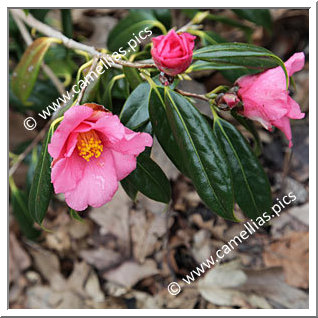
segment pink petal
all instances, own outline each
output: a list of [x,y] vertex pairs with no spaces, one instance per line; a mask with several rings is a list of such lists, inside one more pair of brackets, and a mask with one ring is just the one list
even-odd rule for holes
[[112,116],[105,116],[101,118],[92,126],[94,130],[101,132],[106,138],[111,144],[120,140],[124,137],[124,130],[125,128],[120,121],[118,117],[119,116],[114,115]]
[[82,121],[86,119],[91,115],[93,111],[91,108],[84,106],[74,106],[67,110],[64,115],[64,118],[56,130],[53,135],[50,143],[48,146],[48,150],[50,154],[54,159],[59,157],[60,153],[63,148],[66,141],[69,135]]
[[305,61],[305,56],[303,52],[299,52],[294,54],[284,63],[288,72],[289,76],[291,76],[296,72],[301,71],[299,70],[303,69]]
[[288,140],[289,140],[289,147],[290,149],[293,145],[292,141],[292,134],[291,129],[290,122],[288,117],[284,117],[280,119],[273,122],[272,124],[283,132]]
[[306,113],[302,113],[299,104],[295,101],[294,101],[289,95],[287,99],[289,106],[290,104],[290,110],[287,116],[290,118],[295,119],[300,119],[304,118],[305,114]]
[[64,157],[70,157],[72,154],[77,144],[78,139],[77,141],[78,133],[76,132],[72,132],[69,137],[66,144],[66,148],[65,150]]
[[243,90],[245,90],[252,86],[257,79],[259,75],[245,75],[243,76],[242,76],[236,80],[236,84]]
[[123,154],[119,152],[112,150],[112,153],[116,170],[117,177],[118,181],[119,181],[123,179],[129,175],[132,171],[136,169],[136,156],[128,154]]
[[85,168],[82,179],[78,183],[76,188],[65,193],[65,200],[70,207],[77,211],[85,210],[89,205],[93,207],[100,207],[111,200],[118,188],[118,182],[114,163],[112,153],[106,149],[105,149],[99,158],[95,158],[88,162],[85,162]]
[[142,152],[144,151],[146,146],[151,147],[152,145],[153,140],[151,136],[147,133],[139,133],[141,132],[136,133],[125,127],[125,137],[116,143],[109,145],[110,148],[114,150],[125,154],[138,155]]
[[269,130],[271,126],[272,126],[270,121],[263,109],[259,107],[253,101],[245,100],[244,103],[244,109],[242,113],[244,116],[252,120],[258,121],[264,128]]
[[78,156],[78,155],[75,151],[71,156],[66,158],[62,158],[55,162],[52,168],[51,175],[51,180],[54,186],[55,193],[62,193],[73,190],[81,179],[83,175],[85,169],[85,165],[86,161],[82,158]]

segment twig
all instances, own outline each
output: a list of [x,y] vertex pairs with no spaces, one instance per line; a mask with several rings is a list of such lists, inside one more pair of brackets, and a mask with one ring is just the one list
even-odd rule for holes
[[[88,85],[85,85],[79,94],[78,98],[77,99],[77,104],[81,104],[80,103],[83,97],[85,91]],[[96,66],[99,60],[99,58],[98,57],[94,57],[94,58],[93,62],[88,72],[88,74],[94,69],[95,69]]]
[[206,96],[198,94],[187,92],[183,91],[179,89],[176,89],[174,90],[182,95],[195,98],[200,99],[205,101],[209,101],[209,97],[208,99]]
[[85,51],[86,52],[93,56],[102,57],[102,56],[108,60],[118,65],[131,67],[138,68],[150,68],[155,67],[155,64],[150,64],[136,63],[125,61],[118,59],[113,59],[111,55],[107,54],[103,54],[93,47],[75,41],[67,37],[60,32],[34,18],[30,13],[27,15],[20,9],[9,9],[14,14],[20,19],[24,21],[29,26],[36,29],[47,36],[56,38],[62,41],[65,47],[75,50]]
[[154,63],[141,63],[131,62],[123,60],[114,60],[111,56],[107,54],[103,54],[103,57],[111,62],[116,63],[120,65],[135,68],[152,68],[156,67]]
[[[12,10],[11,12],[13,18],[17,25],[24,40],[28,46],[32,44],[33,40],[27,29],[20,19],[16,13],[16,11]],[[63,94],[65,90],[63,85],[58,78],[51,69],[45,64],[43,62],[41,66],[46,75],[50,78],[60,94],[62,95]]]

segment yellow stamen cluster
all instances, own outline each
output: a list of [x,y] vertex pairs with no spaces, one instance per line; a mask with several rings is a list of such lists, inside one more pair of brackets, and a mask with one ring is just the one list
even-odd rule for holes
[[81,133],[79,133],[78,138],[77,147],[79,152],[79,156],[83,157],[87,162],[89,162],[91,157],[93,157],[98,158],[101,154],[103,151],[103,146],[101,141],[95,131],[91,130],[92,131]]

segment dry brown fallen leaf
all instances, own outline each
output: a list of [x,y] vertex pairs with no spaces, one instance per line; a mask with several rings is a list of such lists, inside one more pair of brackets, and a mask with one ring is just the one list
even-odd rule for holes
[[93,208],[88,216],[100,226],[100,234],[103,235],[109,234],[115,236],[122,254],[128,257],[130,252],[129,249],[130,244],[129,233],[129,208],[131,204],[131,200],[126,194],[120,185],[119,188],[115,195],[111,201],[105,205],[99,208]]
[[11,231],[9,238],[9,283],[18,279],[22,271],[26,269],[31,265],[31,261],[29,256],[25,251],[17,240],[14,233],[12,232]]
[[289,285],[302,288],[308,288],[309,284],[309,232],[294,232],[296,233],[291,233],[274,242],[268,246],[263,254],[265,265],[269,267],[281,266],[283,267],[286,281]]
[[119,253],[107,248],[100,247],[96,249],[87,250],[83,250],[80,252],[80,256],[88,263],[94,266],[99,270],[106,270],[115,265],[119,263],[123,256]]
[[244,272],[239,268],[239,264],[236,260],[232,262],[216,266],[212,269],[208,271],[206,275],[198,281],[198,289],[201,295],[208,301],[221,306],[233,306],[241,304],[241,300],[244,296],[237,288],[246,282],[247,278]]
[[162,246],[162,242],[160,242],[160,238],[165,234],[167,230],[166,219],[166,214],[154,214],[150,212],[148,213],[142,210],[137,211],[131,211],[130,220],[131,230],[131,234],[133,246],[133,254],[135,259],[141,263],[145,260],[147,256],[151,255],[154,251],[158,249]]
[[115,283],[128,289],[129,289],[133,286],[139,281],[147,277],[154,276],[152,275],[158,274],[158,271],[156,263],[153,260],[149,259],[142,264],[132,261],[127,261],[123,263],[118,267],[105,273],[103,277],[109,281]]
[[247,280],[245,284],[239,288],[240,290],[246,292],[251,292],[254,294],[264,297],[266,297],[275,308],[284,308],[301,309],[308,308],[308,294],[307,294],[301,290],[291,286],[285,283],[283,269],[281,268],[268,268],[270,269],[254,270],[244,270],[247,276]]
[[27,292],[28,300],[28,308],[98,308],[106,300],[100,287],[98,278],[96,274],[88,264],[84,262],[76,262],[72,272],[68,278],[65,278],[61,273],[60,263],[58,257],[53,253],[47,250],[37,249],[32,248],[30,252],[33,257],[35,266],[44,278],[45,280],[49,282],[49,286],[42,285],[38,285],[30,287]]

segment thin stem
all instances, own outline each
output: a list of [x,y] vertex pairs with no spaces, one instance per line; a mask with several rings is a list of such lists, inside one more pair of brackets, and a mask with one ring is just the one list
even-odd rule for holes
[[198,94],[187,92],[183,91],[179,89],[176,89],[174,90],[182,95],[189,97],[191,97],[199,99],[206,101],[209,101],[209,97],[208,99],[206,96]]
[[103,54],[103,57],[108,60],[109,60],[114,63],[116,63],[122,66],[130,67],[135,68],[154,68],[156,67],[154,63],[136,63],[119,59],[117,60],[113,59],[109,54]]
[[[97,64],[99,60],[99,58],[98,57],[94,57],[92,64],[88,72],[88,74],[95,69]],[[78,99],[77,97],[77,102],[79,105],[83,97],[85,91],[88,85],[85,85],[79,94]]]

